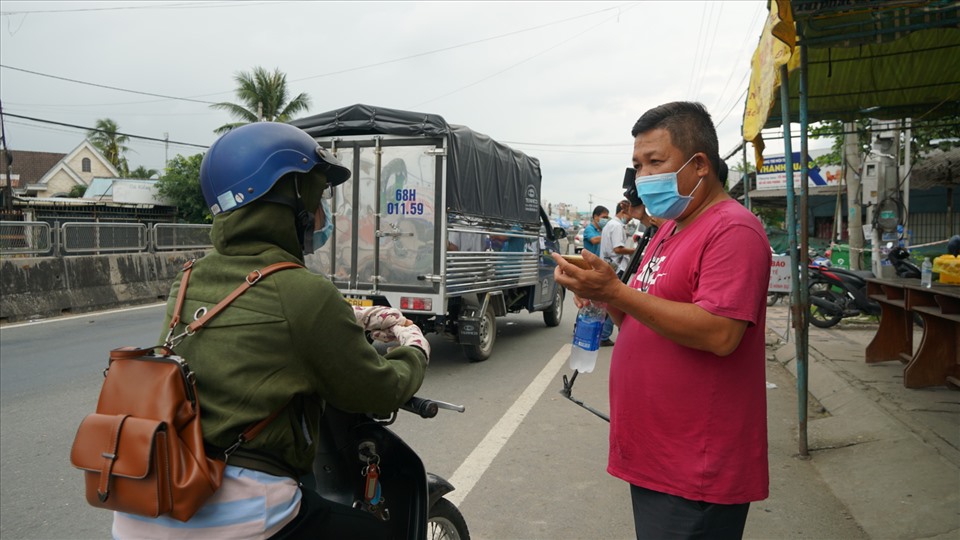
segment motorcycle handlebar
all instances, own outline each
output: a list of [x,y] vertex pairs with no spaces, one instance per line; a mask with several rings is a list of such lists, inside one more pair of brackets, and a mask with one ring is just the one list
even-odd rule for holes
[[431,418],[435,417],[441,408],[461,412],[465,412],[465,407],[440,401],[432,400],[414,396],[399,408],[420,416],[423,418]]
[[424,418],[432,418],[437,415],[439,408],[435,403],[427,399],[419,398],[413,395],[409,401],[400,407],[402,409],[420,416]]

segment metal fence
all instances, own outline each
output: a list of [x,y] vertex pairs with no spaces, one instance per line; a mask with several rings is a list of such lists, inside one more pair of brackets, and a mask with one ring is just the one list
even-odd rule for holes
[[52,238],[50,226],[47,222],[0,221],[0,255],[11,255],[15,254],[28,255],[38,255],[47,253],[52,250]]
[[0,221],[0,256],[54,256],[84,254],[145,252],[191,249],[202,249],[212,247],[209,236],[211,225],[160,223],[150,226],[140,223],[70,222],[52,226],[46,222]]
[[200,249],[207,248],[212,246],[210,237],[211,225],[156,223],[153,227],[153,241],[156,250]]
[[68,254],[110,253],[115,252],[146,251],[148,247],[148,236],[149,230],[145,224],[97,223],[83,223],[75,222],[62,224],[60,231],[63,251]]

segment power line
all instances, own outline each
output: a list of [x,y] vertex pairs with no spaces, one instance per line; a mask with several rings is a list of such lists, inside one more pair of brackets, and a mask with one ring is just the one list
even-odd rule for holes
[[[605,23],[614,17],[619,18],[621,13],[617,7],[618,13],[612,17],[607,18],[575,35],[535,54],[511,65],[503,69],[471,83],[425,101],[410,106],[410,108],[417,108],[428,103],[430,103],[479,84],[518,66],[532,60],[577,38],[591,31],[595,28]],[[622,10],[625,12],[635,6],[635,5]]]
[[[499,35],[489,37],[393,59],[336,71],[290,80],[290,82],[297,82],[336,75],[370,68],[464,47],[532,31],[575,20],[612,10],[620,10],[621,6],[615,6],[560,20]],[[85,85],[159,98],[197,103],[214,106],[215,102],[185,97],[172,96],[128,89],[69,78],[0,64],[0,68],[4,68],[49,78]],[[197,95],[196,97],[212,96],[231,93],[231,91]],[[116,8],[91,8],[90,10],[105,9],[123,9],[118,7]],[[8,12],[2,14],[26,13],[30,12]],[[54,11],[45,11],[37,13],[51,13]],[[84,11],[83,9],[62,11]],[[138,6],[144,8],[149,6]]]
[[696,84],[696,96],[698,100],[701,94],[701,89],[703,85],[703,81],[706,70],[710,67],[710,62],[716,39],[718,27],[721,19],[724,7],[724,2],[714,4],[719,6],[716,14],[713,18],[713,27],[709,44],[706,49],[706,56],[701,65]]
[[485,38],[483,38],[459,44],[414,54],[398,58],[321,74],[291,80],[291,82],[296,82],[346,73],[379,66],[446,51],[520,34],[587,17],[600,13],[612,10],[619,10],[621,6],[616,6],[595,11],[543,24]]
[[[13,114],[5,113],[5,116],[47,124],[56,125],[89,131],[93,131],[106,133],[106,131],[100,129],[53,121]],[[117,131],[113,133],[135,139],[150,141],[161,142],[183,146],[195,147],[205,149],[209,148],[209,145],[201,145],[179,141],[175,141],[126,133]]]
[[[700,20],[700,26],[697,35],[697,43],[695,49],[695,53],[693,61],[691,64],[691,72],[690,77],[685,95],[689,97],[692,95],[692,91],[696,77],[699,60],[700,56],[701,42],[703,38],[703,27],[706,21],[707,15],[703,14]],[[712,10],[712,4],[710,4],[709,10]]]
[[[596,148],[619,148],[631,146],[632,142],[620,143],[604,143],[588,144],[578,143],[574,144],[558,143],[545,143],[514,141],[503,140],[502,143],[520,146],[551,147],[555,148],[559,151],[570,152],[564,148],[583,148],[587,147]],[[8,113],[3,113],[8,117],[23,119],[39,123],[55,125],[88,131],[104,131],[98,129],[89,127],[26,116]],[[132,138],[157,142],[162,142],[170,144],[202,148],[206,149],[210,145],[203,145],[143,136],[119,132],[115,132],[119,135],[124,135]],[[599,153],[597,152],[584,152],[587,153]],[[550,151],[544,149],[540,151]]]
[[82,12],[105,11],[127,10],[148,9],[168,9],[185,8],[189,9],[247,7],[247,6],[269,4],[273,2],[235,2],[231,4],[223,2],[210,2],[206,3],[194,2],[170,4],[155,4],[131,6],[119,6],[96,8],[82,8],[50,10],[10,11],[0,12],[0,16],[63,13]]
[[571,154],[598,155],[604,155],[629,156],[631,151],[627,150],[620,152],[608,152],[586,151],[567,150],[544,148],[535,149],[537,153],[550,152],[562,153],[566,155]]
[[589,147],[615,147],[632,146],[632,141],[624,143],[607,143],[587,144],[583,144],[543,143],[512,141],[508,141],[504,140],[503,143],[510,144],[533,146],[562,147],[572,148]]
[[[739,53],[742,59],[744,51],[748,51],[747,46],[751,37],[758,35],[755,29],[757,21],[763,7],[763,3],[758,3],[754,16],[750,24],[748,32],[744,32],[744,40],[741,45]],[[723,98],[726,94],[728,87],[736,70],[731,69],[723,88],[712,108],[713,109],[720,108],[722,103],[724,102]],[[751,57],[747,57],[746,62],[748,67],[747,71],[750,72]]]
[[86,85],[118,91],[131,93],[167,99],[185,101],[210,105],[216,104],[212,102],[193,99],[146,92],[121,88],[62,77],[38,72],[21,68],[0,64],[0,68],[4,68],[44,77],[50,78]]
[[[741,100],[745,97],[748,90],[750,89],[748,85],[742,92],[733,102],[731,106],[727,112],[722,119],[715,124],[715,128],[718,128],[734,109],[739,105]],[[744,107],[747,104],[743,103]]]

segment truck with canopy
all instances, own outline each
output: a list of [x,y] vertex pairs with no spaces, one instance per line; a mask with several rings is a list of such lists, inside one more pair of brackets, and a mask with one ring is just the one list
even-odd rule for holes
[[541,174],[538,160],[464,126],[450,124],[437,115],[356,104],[291,122],[332,152],[353,172],[350,180],[334,189],[331,202],[334,231],[330,241],[307,260],[309,267],[328,276],[349,301],[357,305],[385,305],[398,308],[426,332],[445,334],[459,342],[470,361],[481,361],[490,357],[496,336],[496,319],[509,313],[542,311],[546,326],[559,326],[563,310],[564,290],[553,281],[554,262],[550,255],[566,232],[553,226],[540,204]]

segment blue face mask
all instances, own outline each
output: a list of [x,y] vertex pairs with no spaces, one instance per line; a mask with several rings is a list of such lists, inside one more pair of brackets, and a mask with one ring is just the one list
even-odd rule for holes
[[602,230],[609,221],[610,221],[609,218],[603,218],[599,220],[599,228]]
[[329,204],[326,199],[322,199],[321,203],[321,207],[324,214],[324,226],[319,230],[315,230],[313,233],[313,248],[315,252],[326,244],[332,234],[333,226],[331,213],[329,208]]
[[648,214],[655,217],[670,220],[677,218],[684,212],[693,198],[694,193],[701,185],[703,176],[688,196],[681,196],[678,191],[677,176],[682,169],[693,160],[692,156],[677,172],[666,173],[636,177],[636,183],[637,193],[644,203]]

